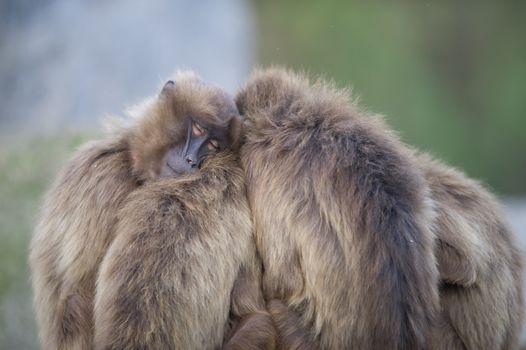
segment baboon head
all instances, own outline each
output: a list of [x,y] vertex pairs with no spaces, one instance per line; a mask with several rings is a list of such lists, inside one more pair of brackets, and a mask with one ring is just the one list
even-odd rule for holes
[[129,143],[134,174],[141,180],[145,180],[163,177],[173,177],[198,171],[204,160],[224,150],[233,150],[237,148],[241,124],[239,113],[231,97],[221,89],[205,84],[194,73],[184,72],[177,75],[176,79],[166,82],[158,96],[146,106],[140,114],[137,124],[130,131]]

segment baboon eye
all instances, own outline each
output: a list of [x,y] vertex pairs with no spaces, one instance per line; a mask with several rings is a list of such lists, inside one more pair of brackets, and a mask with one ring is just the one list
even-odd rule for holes
[[194,136],[203,136],[201,135],[205,134],[205,130],[198,124],[194,122],[193,124],[192,122],[192,132]]
[[217,140],[213,139],[210,139],[208,143],[208,149],[212,151],[216,151],[219,150],[219,144]]

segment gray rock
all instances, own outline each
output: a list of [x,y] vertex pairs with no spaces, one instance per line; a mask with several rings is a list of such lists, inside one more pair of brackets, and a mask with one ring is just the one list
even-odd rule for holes
[[25,0],[8,0],[2,6],[4,11],[0,18],[0,102],[0,129],[2,133],[25,131],[55,131],[67,128],[95,128],[106,113],[117,114],[130,105],[155,92],[166,78],[178,68],[192,68],[206,80],[221,86],[233,92],[246,77],[252,65],[252,52],[253,30],[250,3],[242,0],[213,1],[153,0],[148,1],[132,0],[96,1],[78,0],[49,0],[37,6]]

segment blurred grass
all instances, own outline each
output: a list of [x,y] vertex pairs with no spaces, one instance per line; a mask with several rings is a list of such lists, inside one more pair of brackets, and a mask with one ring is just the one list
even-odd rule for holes
[[504,195],[522,195],[526,193],[526,87],[526,3],[514,1],[443,2],[363,1],[299,1],[260,0],[255,2],[258,25],[259,64],[281,64],[326,75],[342,86],[352,85],[354,92],[361,97],[363,105],[376,112],[386,114],[389,124],[398,131],[406,142],[415,145],[464,170],[471,176],[482,180]]
[[62,166],[76,148],[88,138],[88,133],[82,134],[62,135],[57,137],[41,136],[24,139],[5,138],[0,143],[0,212],[0,349],[38,349],[36,326],[31,303],[31,290],[27,257],[29,240],[38,215],[38,209],[45,191]]

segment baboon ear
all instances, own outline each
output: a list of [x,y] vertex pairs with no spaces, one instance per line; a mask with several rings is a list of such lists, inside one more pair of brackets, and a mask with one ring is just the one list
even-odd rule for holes
[[235,115],[230,119],[229,123],[228,132],[228,139],[230,146],[231,150],[237,151],[239,147],[242,131],[242,122],[243,124],[242,117],[239,115]]
[[172,80],[168,80],[164,85],[160,93],[160,96],[168,96],[172,94],[175,89],[176,85],[174,81]]

